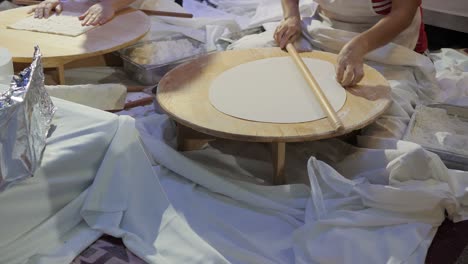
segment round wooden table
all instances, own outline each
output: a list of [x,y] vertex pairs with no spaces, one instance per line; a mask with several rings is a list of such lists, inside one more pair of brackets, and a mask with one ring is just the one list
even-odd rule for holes
[[[344,106],[337,114],[342,121],[345,129],[337,132],[333,129],[326,118],[310,122],[287,124],[257,122],[241,119],[224,114],[212,106],[209,99],[209,90],[212,82],[218,75],[235,66],[251,61],[273,57],[290,56],[278,48],[267,48],[265,49],[239,50],[222,52],[204,56],[185,64],[178,66],[163,77],[159,84],[156,97],[162,109],[178,123],[178,137],[179,149],[184,150],[189,140],[200,139],[205,135],[234,140],[256,142],[267,142],[272,143],[273,151],[273,162],[275,174],[273,180],[274,184],[281,184],[285,182],[284,176],[285,146],[286,142],[297,142],[310,141],[340,136],[362,128],[371,123],[383,113],[391,104],[390,89],[389,85],[384,77],[374,69],[366,65],[364,66],[365,76],[358,86],[346,90],[347,98]],[[315,51],[313,52],[301,53],[301,57],[319,59],[335,64],[338,55]]]
[[[64,85],[64,65],[73,61],[112,52],[135,43],[145,35],[150,30],[150,22],[148,17],[142,12],[131,8],[127,8],[118,12],[112,20],[105,24],[78,36],[74,37],[44,33],[10,29],[6,27],[28,16],[27,11],[31,9],[31,6],[7,10],[0,13],[0,46],[8,49],[13,56],[13,62],[18,63],[31,63],[35,45],[38,45],[42,54],[42,60],[44,68],[57,68],[59,83]],[[80,2],[67,1],[63,3],[65,10],[85,10],[91,5],[86,3]]]

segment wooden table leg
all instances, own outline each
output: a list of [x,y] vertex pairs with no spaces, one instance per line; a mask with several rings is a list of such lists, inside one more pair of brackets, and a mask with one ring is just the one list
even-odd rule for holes
[[57,81],[59,85],[64,85],[65,83],[64,66],[65,65],[61,65],[57,67],[56,66],[56,71]]
[[[203,147],[208,142],[216,139],[215,137],[199,132],[178,123],[176,124],[177,138],[177,149],[180,151],[186,151],[197,150]],[[286,183],[285,174],[285,162],[286,142],[275,142],[271,143],[272,149],[272,162],[274,171],[273,180],[273,185],[281,185]]]
[[285,163],[285,159],[286,143],[284,142],[273,142],[272,145],[272,157],[274,173],[273,178],[273,184],[276,185],[281,185],[286,183],[285,174],[284,176]]
[[176,127],[177,139],[177,149],[180,151],[186,151],[197,150],[201,149],[204,145],[210,141],[215,140],[215,138],[209,135],[201,133],[183,125],[177,123]]
[[186,136],[184,132],[185,127],[177,123],[176,126],[177,147],[177,150],[180,151],[185,151],[186,149],[185,138]]

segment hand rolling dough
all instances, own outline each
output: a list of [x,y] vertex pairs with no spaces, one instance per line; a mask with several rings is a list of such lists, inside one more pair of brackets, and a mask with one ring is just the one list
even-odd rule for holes
[[[276,123],[296,123],[313,121],[326,117],[311,89],[290,57],[275,57],[254,61],[239,65],[224,72],[215,78],[210,88],[209,97],[212,105],[221,112],[235,117],[252,121]],[[346,100],[346,91],[335,79],[335,70],[334,65],[328,62],[316,59],[304,58],[305,63],[319,84],[335,111],[339,111],[343,106]]]
[[49,18],[45,19],[37,19],[32,15],[24,19],[22,19],[13,24],[8,26],[8,28],[20,30],[32,31],[39,32],[62,35],[75,37],[80,35],[94,28],[96,26],[81,26],[82,21],[77,18],[82,14],[79,13],[63,11],[60,15],[53,14]]

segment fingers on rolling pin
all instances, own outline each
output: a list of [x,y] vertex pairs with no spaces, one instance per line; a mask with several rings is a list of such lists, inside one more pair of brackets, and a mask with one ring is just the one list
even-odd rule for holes
[[333,128],[337,131],[343,130],[344,126],[339,118],[317,82],[299,55],[293,44],[290,43],[286,45],[286,49],[293,59],[296,64],[318,100],[319,101],[323,111],[327,114],[328,119]]

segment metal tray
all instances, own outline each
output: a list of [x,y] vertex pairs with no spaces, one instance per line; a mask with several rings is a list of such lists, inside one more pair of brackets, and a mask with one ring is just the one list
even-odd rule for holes
[[[434,153],[437,154],[448,168],[453,169],[468,171],[468,156],[461,153],[457,153],[443,149],[437,148],[433,146],[421,145],[425,149]],[[453,105],[443,104],[432,104],[425,107],[445,109],[449,115],[457,116],[460,120],[468,122],[468,108]],[[412,141],[411,131],[413,130],[416,120],[416,114],[413,114],[411,118],[410,122],[406,130],[403,140]],[[466,134],[468,135],[468,130]]]
[[206,54],[206,47],[202,53],[172,61],[160,64],[140,64],[133,61],[129,56],[130,52],[134,49],[149,43],[174,40],[186,39],[192,43],[197,48],[206,46],[205,44],[196,40],[190,38],[182,35],[173,35],[175,36],[166,37],[164,38],[141,42],[134,45],[126,48],[120,51],[120,55],[123,61],[123,68],[126,73],[131,79],[136,81],[144,85],[156,85],[162,78],[165,74],[177,66],[184,63],[192,60]]

